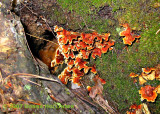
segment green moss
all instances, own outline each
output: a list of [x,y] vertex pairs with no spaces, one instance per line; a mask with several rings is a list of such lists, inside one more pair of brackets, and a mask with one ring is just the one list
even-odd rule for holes
[[70,95],[70,90],[66,88],[65,89],[66,94]]
[[[126,111],[125,109],[129,108],[130,105],[134,103],[139,104],[141,103],[140,98],[138,91],[140,87],[138,83],[134,84],[132,79],[129,76],[130,72],[141,73],[141,68],[148,67],[153,67],[158,64],[160,56],[160,39],[159,34],[155,34],[159,29],[160,24],[159,21],[159,9],[153,7],[154,2],[155,3],[159,1],[155,0],[149,0],[151,1],[143,0],[85,0],[81,1],[77,0],[57,0],[59,4],[63,9],[71,12],[72,20],[72,25],[70,22],[68,26],[73,30],[74,30],[80,26],[83,32],[90,32],[90,28],[91,29],[95,30],[100,33],[108,32],[112,33],[110,37],[116,41],[115,45],[115,49],[107,53],[102,55],[102,58],[98,58],[94,61],[96,64],[101,77],[105,79],[107,82],[104,86],[104,92],[107,92],[110,96],[112,101],[116,102],[118,104],[118,108],[121,113],[121,110]],[[120,38],[119,33],[120,28],[119,23],[129,23],[130,27],[135,30],[135,34],[140,34],[141,36],[139,43],[135,42],[132,46],[128,46],[128,51],[125,49],[123,49],[125,45],[123,43],[122,38]],[[108,4],[112,9],[112,14],[114,19],[104,19],[96,15],[99,9]],[[154,113],[160,112],[160,102],[156,100],[156,104],[151,104],[153,109]],[[150,81],[146,83],[154,86],[159,84],[159,81]],[[158,96],[157,100],[160,99]]]

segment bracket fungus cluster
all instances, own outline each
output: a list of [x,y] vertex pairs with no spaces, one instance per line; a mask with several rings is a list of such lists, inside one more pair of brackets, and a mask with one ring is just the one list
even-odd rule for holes
[[[148,79],[149,80],[155,80],[155,79],[160,81],[160,65],[159,63],[156,67],[152,68],[142,68],[142,72],[141,75],[136,74],[134,73],[130,73],[130,77],[134,78],[135,77],[139,77],[139,84],[142,85],[146,83]],[[140,91],[139,89],[139,94],[141,94],[141,100],[143,101],[145,99],[149,102],[155,102],[155,100],[157,96],[157,94],[160,94],[160,85],[156,86],[158,87],[153,87],[149,85],[145,85],[144,87],[141,87]]]
[[138,35],[135,35],[132,31],[128,23],[124,23],[126,24],[121,25],[126,29],[118,34],[121,36],[125,36],[123,39],[123,43],[128,45],[132,45],[132,42],[135,41],[136,38],[140,38],[142,36]]
[[95,66],[90,67],[86,64],[88,64],[87,59],[89,59],[90,55],[94,60],[97,57],[101,57],[102,53],[106,53],[109,50],[111,50],[113,45],[114,45],[114,41],[109,39],[110,33],[100,34],[96,33],[98,32],[86,33],[81,33],[69,31],[66,30],[61,27],[55,26],[54,31],[55,32],[57,33],[57,38],[59,46],[56,53],[55,58],[51,63],[51,67],[54,67],[65,62],[66,65],[67,63],[67,67],[64,70],[58,77],[62,82],[63,84],[67,84],[69,79],[69,81],[71,81],[76,84],[81,85],[80,82],[80,80],[84,75],[85,74],[89,72],[89,70],[95,74],[97,73]]
[[139,105],[134,104],[130,106],[129,111],[125,112],[128,114],[151,114],[148,108],[147,104],[143,103]]

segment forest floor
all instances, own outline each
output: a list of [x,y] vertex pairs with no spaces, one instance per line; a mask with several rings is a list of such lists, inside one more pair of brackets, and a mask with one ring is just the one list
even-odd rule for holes
[[[85,0],[81,1],[77,0],[39,0],[38,2],[35,0],[28,0],[27,3],[24,3],[19,6],[20,10],[15,11],[20,17],[22,22],[26,27],[27,31],[31,34],[37,36],[47,36],[44,38],[51,40],[53,39],[55,33],[52,35],[53,27],[56,25],[60,26],[67,30],[78,32],[82,32],[89,33],[93,31],[97,31],[99,33],[104,33],[108,32],[112,35],[109,37],[115,41],[115,45],[112,51],[110,51],[106,54],[102,54],[102,58],[90,59],[90,63],[91,65],[95,64],[99,74],[101,78],[105,79],[106,81],[103,92],[104,98],[108,100],[111,104],[118,108],[119,112],[123,113],[127,111],[132,104],[141,104],[140,96],[138,91],[141,87],[138,82],[134,83],[132,79],[128,76],[132,72],[139,74],[141,73],[142,68],[153,67],[160,63],[159,59],[160,57],[160,36],[157,32],[160,28],[160,19],[159,15],[160,9],[160,0],[134,0],[130,1],[126,0]],[[123,30],[122,24],[128,23],[135,34],[141,35],[141,38],[137,40],[130,46],[128,46],[128,49],[124,49],[123,38],[119,36],[119,32]],[[160,113],[160,97],[159,95],[154,103],[147,103],[151,112],[154,113]],[[93,86],[93,82],[89,80],[88,81],[89,77],[85,77],[82,79],[85,86],[89,85]],[[149,81],[145,84],[155,86],[160,85],[160,81],[153,80],[155,81]],[[30,46],[35,55],[38,56],[38,51],[39,47],[35,48],[34,46]],[[44,26],[45,22],[41,17],[46,20],[49,26]],[[46,45],[41,40],[38,45]],[[39,16],[39,18],[36,17]]]

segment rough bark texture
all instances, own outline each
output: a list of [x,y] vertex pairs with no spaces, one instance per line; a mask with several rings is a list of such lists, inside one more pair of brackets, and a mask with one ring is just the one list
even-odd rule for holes
[[[76,96],[68,89],[63,85],[59,82],[54,81],[56,82],[47,81],[36,79],[32,79],[32,81],[37,83],[41,85],[42,86],[38,86],[35,84],[31,83],[24,78],[13,76],[13,74],[23,73],[40,75],[41,76],[51,78],[57,78],[50,74],[50,73],[43,63],[42,63],[40,68],[32,56],[27,46],[27,42],[25,36],[23,27],[18,17],[5,7],[5,4],[4,4],[0,2],[0,36],[0,64],[1,74],[3,79],[7,77],[9,75],[12,77],[8,78],[12,83],[13,88],[11,88],[13,91],[8,92],[14,100],[7,101],[4,103],[13,103],[30,104],[32,100],[32,102],[41,104],[45,105],[46,104],[50,105],[54,104],[58,102],[62,105],[66,104],[69,105],[74,105],[74,108],[68,108],[70,109],[62,108],[58,109],[50,108],[32,108],[28,109],[23,107],[21,109],[11,110],[6,110],[11,113],[18,112],[18,111],[22,113],[30,113],[32,112],[41,114],[54,113],[54,114],[59,113],[93,113],[100,113],[98,109],[94,106],[89,103],[87,104],[81,100]],[[14,87],[18,87],[17,86],[21,88],[21,92],[19,96],[18,96],[15,88]],[[5,89],[1,88],[0,89],[4,91],[0,93],[6,96],[7,92],[5,93]],[[26,90],[25,89],[26,85],[30,87],[30,89]],[[4,83],[1,83],[1,87],[2,87]],[[1,110],[5,112],[7,111],[5,110]],[[4,97],[5,101],[7,98]],[[2,102],[0,103],[4,105]],[[2,82],[2,78],[1,81]]]

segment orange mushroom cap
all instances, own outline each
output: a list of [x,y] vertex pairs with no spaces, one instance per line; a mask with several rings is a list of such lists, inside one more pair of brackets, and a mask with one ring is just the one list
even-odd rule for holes
[[55,26],[54,27],[54,32],[63,31],[63,28],[62,27],[58,27],[57,25]]
[[134,77],[138,77],[139,75],[132,72],[131,72],[129,76],[133,78]]
[[101,57],[102,52],[101,49],[97,48],[94,48],[92,54],[92,58],[95,59],[97,55],[98,56]]
[[76,84],[81,85],[80,83],[81,77],[73,77],[71,80],[72,82]]
[[141,109],[142,107],[141,103],[140,105],[138,105],[134,104],[130,106],[130,109]]
[[106,84],[106,81],[103,79],[99,77],[100,80],[102,84]]
[[82,55],[83,59],[88,59],[89,57],[89,53],[90,55],[89,51],[85,50],[81,49],[83,50],[80,50],[80,52]]
[[69,44],[67,45],[62,45],[62,50],[63,48],[62,52],[64,53],[68,53],[68,52],[70,49],[70,45]]
[[74,64],[74,60],[72,59],[67,59],[66,62],[68,66],[73,66]]
[[124,37],[123,40],[124,45],[125,44],[132,45],[132,39],[131,41],[128,37]]
[[130,29],[129,24],[125,23],[126,24],[121,25],[126,28],[124,31],[120,32],[120,36],[126,36],[130,35],[131,31],[131,27]]
[[152,70],[155,70],[155,68],[142,68],[142,72],[143,72],[147,74],[151,73]]
[[160,85],[158,85],[155,89],[155,90],[159,95],[160,93]]
[[96,35],[97,40],[96,41],[98,40],[98,42],[102,43],[103,39],[99,34],[97,37]]
[[73,52],[74,51],[70,51],[69,56],[70,57],[73,59],[75,58],[75,56]]
[[89,86],[87,86],[87,90],[90,92],[91,91],[91,87]]
[[88,73],[88,72],[90,68],[91,67],[89,67],[85,65],[84,68],[84,72],[85,74]]
[[59,75],[58,77],[62,83],[66,85],[68,82],[68,77],[63,76]]
[[110,35],[110,33],[105,33],[102,38],[106,41],[108,41],[108,39]]
[[[50,63],[53,65],[50,65],[53,67],[58,64],[63,64],[64,60],[64,57],[61,53],[59,49],[57,49],[56,54],[55,60],[52,60],[54,61]],[[54,63],[54,66],[53,64]]]
[[84,72],[79,70],[78,68],[73,68],[72,72],[73,70],[73,77],[76,77],[79,76],[77,77],[84,76]]
[[68,83],[68,79],[71,78],[72,74],[69,72],[67,68],[66,67],[63,71],[58,77],[61,81],[63,84],[67,84]]
[[94,64],[91,68],[91,72],[95,74],[97,73],[95,65]]
[[139,84],[142,85],[147,82],[140,74],[139,79]]
[[70,44],[71,44],[73,40],[77,40],[78,35],[76,35],[72,34],[68,36],[69,45]]
[[83,33],[81,35],[81,40],[87,44],[93,44],[94,43],[95,35],[89,34],[91,33],[87,34]]
[[155,100],[157,96],[157,94],[155,90],[155,87],[151,87],[150,85],[145,85],[147,86],[141,87],[141,90],[139,90],[139,94],[141,94],[141,100],[143,101],[145,99],[150,102],[155,102]]
[[113,40],[109,40],[108,43],[108,44],[110,47],[114,45],[115,42]]
[[58,43],[61,44],[67,44],[68,41],[68,37],[66,36],[61,35],[57,36],[58,38]]
[[78,69],[81,70],[82,68],[86,68],[86,64],[88,63],[79,57],[76,57],[75,61],[74,62],[77,67],[78,65]]
[[142,36],[138,35],[134,35],[134,33],[132,33],[132,31],[128,24],[126,23],[122,25],[124,26],[123,27],[127,28],[123,31],[118,34],[121,36],[125,36],[123,39],[123,43],[128,45],[132,45],[132,42],[136,39],[134,38],[139,38]]
[[130,106],[130,110],[132,111],[127,111],[127,114],[137,114],[137,110],[141,109],[142,107],[142,105],[141,104],[137,106],[138,105],[134,104]]
[[88,47],[90,45],[88,45],[84,42],[80,41],[78,44],[79,47],[81,47],[81,49],[84,49]]
[[101,48],[102,52],[102,53],[106,53],[108,51],[109,47],[109,46],[110,45],[106,44],[107,45]]

